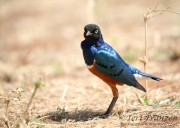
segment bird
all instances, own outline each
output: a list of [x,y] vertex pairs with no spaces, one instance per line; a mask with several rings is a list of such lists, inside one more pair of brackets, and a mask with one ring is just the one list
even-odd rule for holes
[[124,61],[121,57],[109,44],[104,41],[101,31],[98,25],[94,24],[87,24],[84,28],[84,38],[85,38],[81,43],[81,47],[83,55],[84,60],[87,67],[90,72],[98,77],[102,80],[107,84],[109,85],[112,91],[113,97],[109,106],[105,113],[103,115],[109,116],[114,107],[119,95],[118,90],[116,86],[119,85],[121,86],[125,84],[129,86],[132,86],[146,93],[146,89],[137,81],[140,79],[152,79],[157,81],[164,80],[159,77],[141,71],[129,64]]

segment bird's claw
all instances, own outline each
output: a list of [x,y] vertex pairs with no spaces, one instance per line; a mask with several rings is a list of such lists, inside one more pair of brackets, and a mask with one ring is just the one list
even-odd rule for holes
[[105,119],[106,118],[110,115],[108,114],[104,113],[106,114],[100,115],[96,115],[93,117],[98,118]]

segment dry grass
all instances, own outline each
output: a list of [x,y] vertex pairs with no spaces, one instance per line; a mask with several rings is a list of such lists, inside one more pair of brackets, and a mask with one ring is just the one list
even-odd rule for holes
[[[46,2],[42,0],[34,2],[26,2],[19,0],[12,1],[0,1],[0,72],[0,127],[21,128],[53,128],[66,127],[71,128],[78,127],[87,128],[91,127],[100,128],[112,128],[121,127],[125,128],[140,127],[150,128],[149,124],[159,125],[159,127],[165,127],[164,125],[171,124],[178,128],[180,123],[180,97],[179,88],[180,84],[179,51],[178,47],[180,34],[179,23],[179,16],[168,14],[159,15],[158,18],[148,21],[148,27],[147,44],[148,56],[150,61],[147,66],[147,72],[155,74],[163,78],[163,82],[158,82],[148,81],[148,100],[143,92],[136,90],[136,94],[129,86],[118,87],[119,91],[119,98],[115,107],[111,115],[107,118],[103,119],[97,116],[104,113],[107,108],[112,97],[110,88],[97,78],[88,72],[83,61],[79,42],[83,40],[83,26],[92,20],[96,21],[101,27],[105,40],[111,44],[121,55],[135,66],[142,70],[144,69],[137,61],[140,56],[144,53],[144,29],[142,16],[149,6],[156,6],[156,0],[150,2],[141,0],[132,4],[132,1],[104,1],[98,0],[93,3],[85,1],[76,2],[68,1],[60,1]],[[170,9],[180,12],[179,7],[179,1],[160,1],[160,8],[172,7]],[[43,85],[38,79],[42,77],[44,87],[40,88],[33,85]],[[86,13],[90,13],[91,17],[87,17]],[[133,125],[141,125],[139,126],[131,126]],[[136,10],[136,13],[131,10]]]

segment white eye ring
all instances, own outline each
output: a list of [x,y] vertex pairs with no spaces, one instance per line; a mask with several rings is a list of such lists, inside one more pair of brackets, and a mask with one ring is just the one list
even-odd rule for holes
[[95,33],[98,33],[98,30],[96,30]]

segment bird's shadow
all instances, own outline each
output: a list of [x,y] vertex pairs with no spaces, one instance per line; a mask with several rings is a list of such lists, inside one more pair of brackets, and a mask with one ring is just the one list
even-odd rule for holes
[[[74,109],[76,110],[69,112],[64,111],[66,110],[56,111],[58,110],[49,112],[44,115],[37,117],[38,118],[44,119],[44,117],[49,120],[53,121],[57,121],[57,122],[61,121],[65,119],[66,121],[71,120],[76,121],[74,122],[82,121],[82,122],[91,120],[96,119],[104,119],[109,117],[110,116],[114,116],[118,114],[118,115],[120,119],[124,111],[121,110],[116,112],[112,112],[109,116],[105,115],[104,116],[104,112],[102,112],[95,110],[90,109],[80,110]],[[127,108],[126,113],[130,113],[136,111],[138,111],[138,109],[128,109]]]
[[[75,110],[71,112],[67,112],[63,111],[65,112],[54,111],[47,113],[44,115],[37,118],[40,118],[47,117],[47,119],[54,121],[61,121],[65,119],[66,121],[71,120],[73,120],[77,122],[78,121],[87,121],[100,118],[103,118],[104,119],[109,117],[106,115],[102,115],[105,113],[96,111],[89,109],[86,110]],[[118,112],[119,115],[122,112]],[[111,116],[113,114],[112,112]]]

